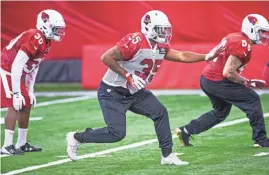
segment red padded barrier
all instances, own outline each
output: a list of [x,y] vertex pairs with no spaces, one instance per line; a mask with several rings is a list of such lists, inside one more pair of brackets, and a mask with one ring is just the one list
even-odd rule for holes
[[[163,1],[137,1],[130,2],[116,1],[112,2],[108,1],[82,1],[78,2],[72,1],[55,1],[13,2],[3,1],[1,4],[2,23],[1,28],[1,42],[2,46],[7,45],[9,41],[24,30],[35,27],[36,19],[37,14],[42,10],[47,9],[54,9],[59,11],[64,16],[67,26],[66,35],[62,43],[54,43],[47,59],[72,58],[83,58],[82,75],[82,86],[88,88],[96,88],[106,69],[103,64],[99,61],[102,53],[107,49],[111,47],[125,35],[131,32],[140,31],[140,20],[143,14],[148,11],[154,9],[161,10],[167,14],[173,26],[173,31],[172,46],[180,50],[190,50],[205,53],[223,37],[229,33],[240,31],[241,22],[246,15],[252,13],[259,13],[269,19],[269,1],[223,2],[203,2],[171,1],[167,2]],[[164,62],[156,77],[150,85],[151,88],[195,88],[199,87],[199,77],[205,63],[199,63],[190,65]],[[245,74],[254,78],[261,78],[261,71],[265,63],[269,58],[269,49],[255,48],[253,52],[253,58],[250,64],[247,68]],[[90,45],[85,47],[82,54],[82,49],[84,45]]]
[[9,41],[24,30],[35,27],[37,14],[42,10],[47,9],[55,9],[62,13],[66,21],[67,26],[66,35],[62,43],[54,43],[50,53],[47,59],[68,58],[82,58],[82,46],[87,44],[92,45],[112,44],[117,42],[120,38],[131,32],[135,32],[140,30],[140,20],[143,14],[149,10],[156,9],[161,10],[167,14],[173,26],[173,36],[172,43],[186,42],[190,44],[197,43],[202,43],[217,42],[225,35],[231,32],[237,32],[240,28],[242,19],[249,13],[260,13],[269,19],[269,2],[214,2],[180,2],[172,1],[168,2],[162,1],[153,2],[149,1],[126,2],[120,1],[116,2],[104,1],[82,1],[78,2],[72,1],[67,2],[61,1],[12,2],[4,1],[1,4],[1,13],[2,17],[1,34],[2,34],[1,41],[2,46],[7,45]]

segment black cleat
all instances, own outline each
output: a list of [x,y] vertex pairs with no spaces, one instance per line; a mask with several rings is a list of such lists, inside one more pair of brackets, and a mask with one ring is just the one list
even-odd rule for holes
[[179,127],[181,128],[176,128],[175,132],[178,138],[179,139],[182,146],[193,146],[190,142],[189,144],[190,136],[192,139],[191,135],[188,134],[183,131],[183,127]]
[[1,149],[1,154],[16,155],[23,155],[24,153],[25,152],[20,149],[22,148],[17,148],[13,145],[12,145],[5,147]]
[[42,151],[42,148],[33,146],[34,145],[30,145],[29,143],[24,144],[26,145],[20,147],[22,151],[27,152],[38,152]]
[[91,128],[86,128],[84,132],[88,132],[94,130]]
[[269,147],[269,140],[267,137],[266,139],[258,141],[257,140],[254,144],[254,147]]

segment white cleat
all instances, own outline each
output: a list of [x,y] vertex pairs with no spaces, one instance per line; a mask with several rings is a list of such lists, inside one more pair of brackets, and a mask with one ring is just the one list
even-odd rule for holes
[[174,153],[171,153],[169,156],[165,157],[162,156],[161,160],[161,164],[164,165],[171,165],[182,166],[190,164],[188,163],[190,162],[183,161],[178,158]]
[[66,136],[67,145],[67,149],[66,149],[68,156],[71,160],[76,161],[77,159],[77,149],[79,148],[80,144],[81,143],[77,141],[74,137],[74,134],[77,132],[69,132]]

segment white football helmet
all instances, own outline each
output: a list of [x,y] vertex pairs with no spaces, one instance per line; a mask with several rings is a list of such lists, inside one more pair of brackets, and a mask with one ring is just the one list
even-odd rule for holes
[[141,22],[141,32],[149,39],[151,39],[159,43],[165,43],[165,44],[169,43],[172,37],[172,26],[169,21],[167,16],[162,12],[157,10],[153,10],[148,12],[142,17]]
[[269,25],[267,20],[262,16],[258,14],[251,14],[247,16],[243,19],[241,31],[246,34],[249,38],[257,44],[268,44],[269,40]]
[[45,37],[48,39],[52,39],[59,42],[60,41],[62,40],[65,34],[65,26],[66,28],[65,22],[61,14],[54,10],[48,9],[43,11],[42,11],[38,14],[37,19],[37,23],[36,28],[44,33]]

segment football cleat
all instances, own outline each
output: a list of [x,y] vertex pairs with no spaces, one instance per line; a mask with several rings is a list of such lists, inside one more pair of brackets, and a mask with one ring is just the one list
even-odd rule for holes
[[23,152],[20,148],[16,148],[15,145],[12,145],[4,147],[1,149],[1,154],[16,155],[23,155],[24,154],[24,150]]
[[92,131],[94,129],[90,128],[86,128],[85,131],[86,132]]
[[179,127],[181,128],[176,128],[175,131],[176,135],[180,141],[181,145],[184,146],[193,146],[190,142],[189,144],[190,137],[192,138],[190,134],[186,134],[188,133],[184,132],[183,127]]
[[67,149],[66,149],[68,156],[72,161],[76,161],[77,159],[77,150],[79,147],[81,143],[77,141],[74,137],[74,134],[77,132],[69,132],[66,136],[67,145]]
[[42,151],[42,148],[31,145],[28,143],[24,144],[26,145],[20,146],[20,149],[25,152],[38,152]]
[[165,157],[162,156],[161,161],[161,165],[171,165],[182,166],[190,164],[188,163],[190,162],[183,161],[178,158],[174,153],[171,153],[169,156]]
[[263,140],[257,142],[257,140],[254,144],[254,147],[269,147],[269,139],[268,138]]

